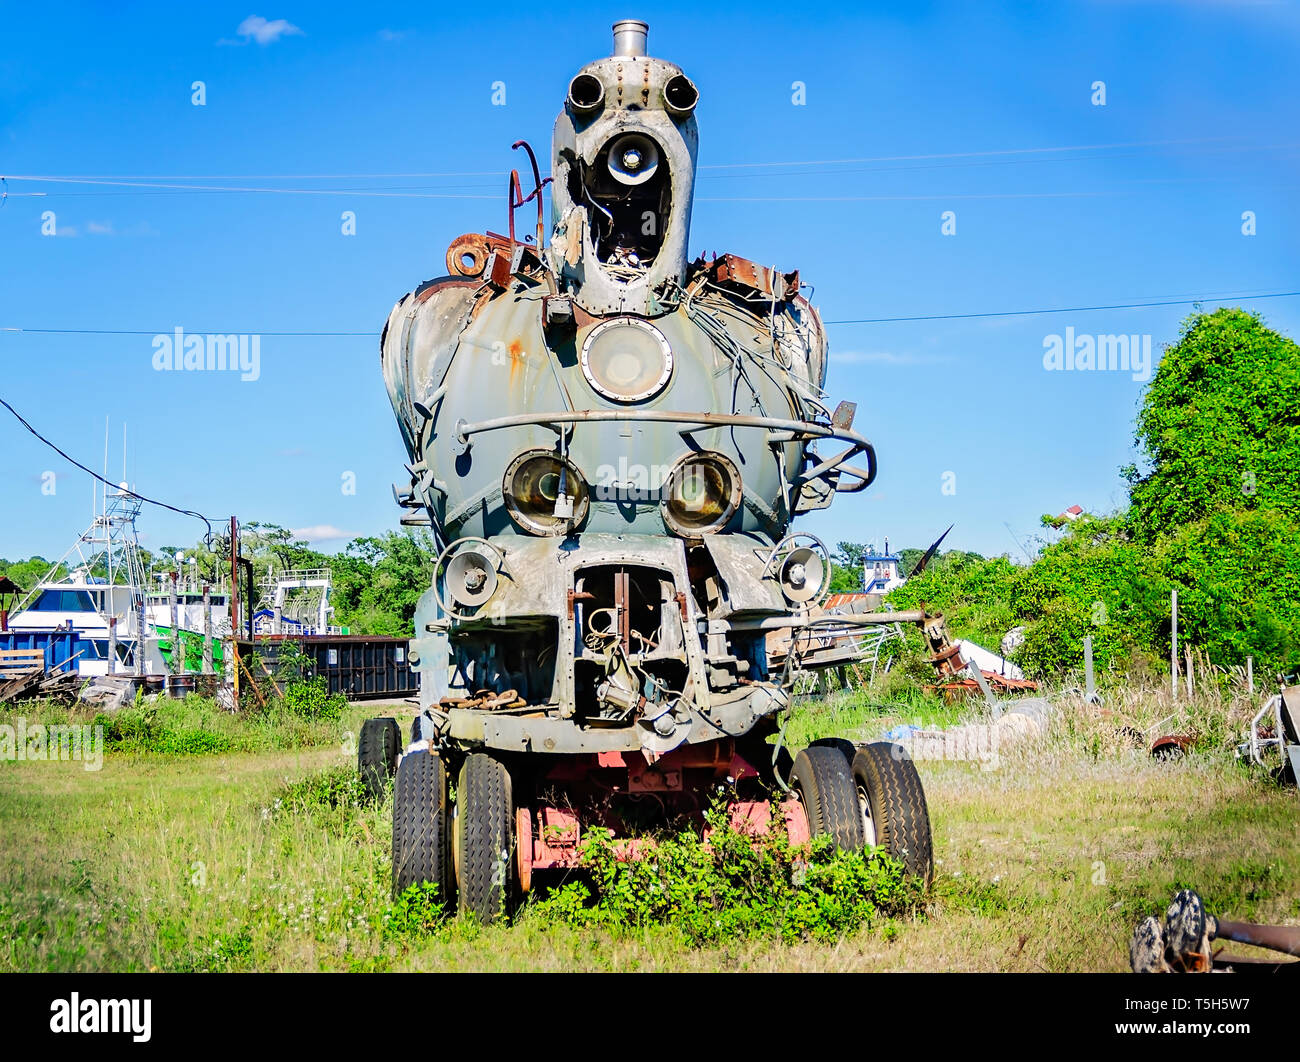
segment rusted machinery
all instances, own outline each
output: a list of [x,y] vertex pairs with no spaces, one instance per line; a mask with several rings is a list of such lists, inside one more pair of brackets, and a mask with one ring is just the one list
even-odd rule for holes
[[[645,22],[616,23],[614,55],[588,64],[572,79],[553,131],[553,177],[542,181],[530,149],[532,188],[509,176],[509,234],[467,234],[450,244],[446,276],[424,283],[392,309],[381,339],[382,369],[409,457],[410,487],[395,492],[409,523],[430,525],[441,549],[432,586],[420,599],[410,660],[421,676],[420,713],[394,775],[394,887],[429,881],[485,921],[501,916],[540,872],[576,866],[582,830],[601,825],[628,839],[644,826],[695,821],[716,785],[734,786],[736,817],[763,829],[774,791],[791,837],[830,833],[843,845],[884,844],[918,874],[931,873],[930,831],[922,789],[912,763],[886,746],[816,745],[791,757],[777,738],[790,698],[788,677],[770,667],[765,638],[774,629],[800,627],[827,589],[831,564],[820,541],[789,530],[792,518],[870,485],[877,471],[872,445],[852,427],[855,406],[826,404],[826,334],[795,273],[728,256],[690,260],[687,254],[697,143],[697,87],[676,65],[647,56]],[[397,760],[401,743],[393,720],[371,720],[359,743],[362,772],[378,787]],[[517,237],[514,211],[536,200],[536,231]],[[540,197],[551,182],[552,218],[546,229]]]
[[[844,671],[870,659],[872,676],[875,671],[874,658],[886,632],[900,638],[902,624],[919,627],[938,683],[926,687],[951,700],[977,695],[985,688],[1001,696],[1037,692],[1037,682],[1006,676],[987,669],[978,669],[983,682],[973,676],[976,665],[962,660],[962,645],[952,639],[941,613],[913,610],[868,612],[832,611],[814,608],[807,610],[804,626],[769,633],[767,647],[769,664],[777,668],[793,668],[797,673],[808,674],[834,669],[841,673],[841,685],[845,685]],[[868,635],[871,631],[880,632],[874,639]]]
[[1238,755],[1270,770],[1279,780],[1295,785],[1300,777],[1300,685],[1295,684],[1295,677],[1286,678],[1278,675],[1278,693],[1268,699],[1251,720],[1245,740],[1238,748]]
[[1194,890],[1184,889],[1176,893],[1162,921],[1154,916],[1146,917],[1136,926],[1130,942],[1130,967],[1135,973],[1199,973],[1222,972],[1274,974],[1300,972],[1300,962],[1268,957],[1234,955],[1213,947],[1213,941],[1228,941],[1264,949],[1291,957],[1300,957],[1300,927],[1236,922],[1217,917],[1206,911],[1202,898]]

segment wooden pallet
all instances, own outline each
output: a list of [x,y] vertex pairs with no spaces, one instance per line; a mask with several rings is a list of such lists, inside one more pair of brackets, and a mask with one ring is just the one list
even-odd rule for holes
[[28,649],[0,650],[0,680],[11,678],[35,670],[43,673],[45,655],[43,649]]
[[0,703],[12,702],[36,697],[52,698],[75,697],[82,681],[75,671],[47,673],[44,666],[44,651],[39,649],[23,649],[19,650],[0,650]]

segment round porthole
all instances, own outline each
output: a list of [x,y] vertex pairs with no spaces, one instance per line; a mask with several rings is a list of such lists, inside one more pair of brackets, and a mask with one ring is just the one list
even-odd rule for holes
[[502,490],[506,506],[511,516],[520,527],[532,534],[543,535],[565,534],[572,528],[579,526],[585,518],[589,507],[588,486],[574,465],[551,451],[538,449],[522,452],[510,464],[505,473]]
[[728,523],[740,504],[742,488],[740,474],[734,463],[721,453],[706,452],[688,454],[676,463],[667,479],[661,509],[665,523],[674,532],[684,537],[692,538],[721,530]]
[[599,324],[588,333],[582,344],[580,362],[585,378],[598,394],[615,401],[627,403],[643,401],[660,393],[670,380],[673,368],[672,350],[665,336],[650,322],[634,317],[620,317]]

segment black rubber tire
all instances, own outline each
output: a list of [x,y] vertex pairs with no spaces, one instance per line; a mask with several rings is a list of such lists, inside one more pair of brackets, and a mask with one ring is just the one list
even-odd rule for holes
[[440,755],[426,750],[420,750],[403,756],[397,768],[394,789],[392,858],[394,896],[399,895],[414,883],[431,883],[437,886],[437,898],[449,907],[453,894],[453,875],[451,871],[450,828],[446,769]]
[[485,753],[474,753],[467,757],[460,771],[455,812],[457,857],[457,880],[460,912],[472,912],[484,924],[490,924],[509,915],[515,891],[514,811],[511,778],[504,765]]
[[837,749],[844,757],[846,762],[851,764],[857,750],[857,746],[847,739],[832,737],[813,740],[809,747],[829,747]]
[[827,835],[833,837],[838,847],[852,851],[860,851],[865,843],[856,789],[849,766],[841,752],[833,746],[817,745],[801,750],[794,758],[790,784],[799,794],[808,817],[812,837]]
[[[922,878],[928,886],[933,876],[933,855],[931,825],[923,786],[914,764],[903,746],[887,742],[877,742],[859,748],[852,762],[852,775],[859,801],[866,800],[867,808],[859,807],[861,816],[870,815],[875,828],[875,843],[904,865],[906,873]],[[869,832],[864,820],[863,827],[864,838]]]
[[376,801],[380,800],[396,771],[401,739],[400,728],[396,719],[385,717],[368,719],[362,724],[357,749],[359,773],[368,797]]

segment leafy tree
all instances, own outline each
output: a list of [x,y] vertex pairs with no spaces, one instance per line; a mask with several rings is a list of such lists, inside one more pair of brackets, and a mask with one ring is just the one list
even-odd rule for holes
[[862,592],[864,585],[862,557],[866,554],[874,551],[874,545],[840,541],[831,555],[832,568],[830,588],[831,593]]
[[1032,564],[1021,569],[952,552],[937,557],[927,572],[890,595],[891,605],[942,609],[954,634],[995,647],[1000,628],[1023,624],[1026,637],[1015,658],[1035,674],[1061,673],[1079,666],[1084,636],[1091,635],[1098,664],[1129,668],[1169,653],[1171,588],[1179,590],[1180,640],[1204,650],[1213,663],[1232,666],[1253,655],[1262,668],[1291,670],[1300,660],[1300,402],[1300,347],[1239,309],[1224,309],[1187,319],[1178,342],[1166,352],[1145,395],[1137,421],[1136,439],[1144,455],[1145,472],[1132,465],[1120,471],[1130,487],[1130,506],[1109,518],[1084,517],[1068,524],[1048,516],[1043,525],[1060,529],[1058,540],[1042,544]]
[[1265,326],[1257,315],[1237,309],[1221,309],[1211,314],[1197,314],[1185,321],[1179,342],[1166,350],[1145,395],[1137,421],[1136,439],[1151,465],[1144,475],[1132,466],[1124,471],[1131,484],[1131,522],[1140,539],[1148,543],[1219,512],[1272,509],[1300,519],[1300,345]]
[[[1226,508],[1187,525],[1158,543],[1153,562],[1163,587],[1178,586],[1180,640],[1204,650],[1211,660],[1222,665],[1243,663],[1248,655],[1268,670],[1293,670],[1300,661],[1300,537],[1293,517],[1279,510],[1235,511]],[[1166,614],[1169,606],[1167,589],[1160,604]],[[1168,625],[1166,621],[1162,643],[1167,644]]]
[[[50,570],[52,563],[39,556],[34,556],[26,560],[8,561],[0,558],[0,575],[7,576],[26,593],[32,590],[46,575]],[[61,565],[53,577],[58,578],[66,574],[66,568]]]
[[379,537],[358,538],[349,544],[344,555],[333,559],[336,583],[336,615],[347,616],[348,622],[369,633],[400,636],[412,633],[415,610],[419,599],[432,584],[437,551],[432,535],[424,529],[408,529],[402,532],[388,532]]
[[996,651],[1003,635],[1018,622],[1017,604],[1017,585],[1022,573],[1006,558],[986,559],[977,554],[956,550],[935,556],[925,571],[889,594],[889,607],[908,610],[922,608],[943,613],[953,636],[969,638]]
[[1082,659],[1084,637],[1092,635],[1094,655],[1100,667],[1114,663],[1124,667],[1136,649],[1153,646],[1168,635],[1168,590],[1150,564],[1149,557],[1132,539],[1122,517],[1098,518],[1085,516],[1072,523],[1062,539],[1043,548],[1033,564],[1024,569],[1018,582],[1015,605],[1017,620],[1026,626],[1025,641],[1015,659],[1036,673],[1060,673],[1077,666]]

